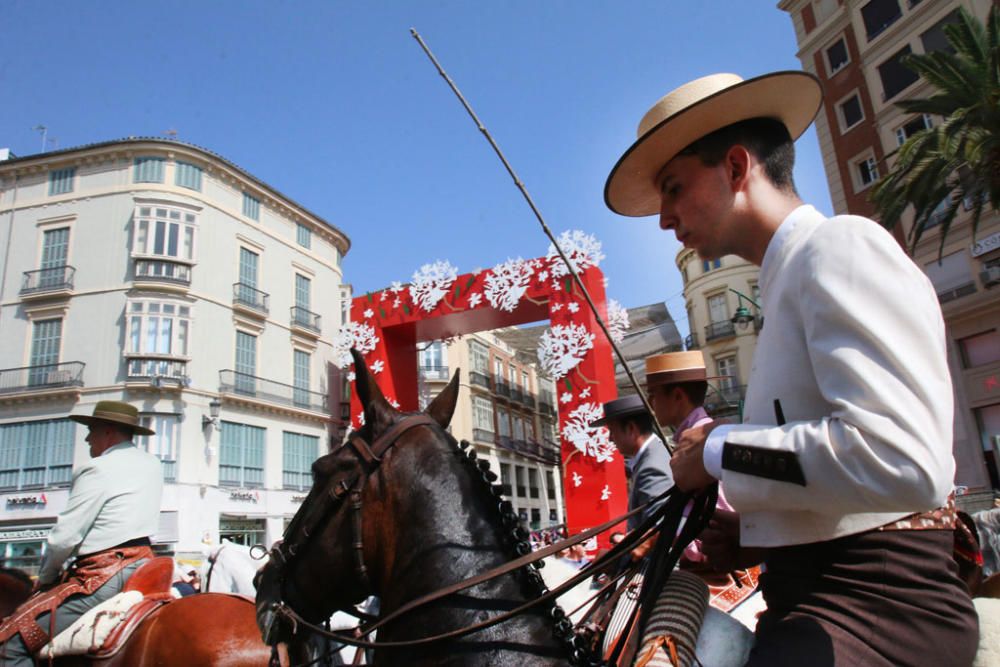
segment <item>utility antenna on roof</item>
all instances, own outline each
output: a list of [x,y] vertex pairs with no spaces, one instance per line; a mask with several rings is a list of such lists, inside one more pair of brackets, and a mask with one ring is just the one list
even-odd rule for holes
[[41,132],[41,152],[46,152],[47,138],[47,127],[40,124],[31,129]]

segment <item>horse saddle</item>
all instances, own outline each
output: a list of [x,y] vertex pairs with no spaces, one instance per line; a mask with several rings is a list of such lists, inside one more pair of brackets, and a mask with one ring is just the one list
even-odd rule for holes
[[90,610],[41,649],[40,657],[48,659],[68,655],[87,655],[97,658],[107,658],[117,653],[143,621],[165,604],[173,599],[170,591],[174,568],[172,559],[168,557],[157,557],[140,566],[128,580],[122,592]]

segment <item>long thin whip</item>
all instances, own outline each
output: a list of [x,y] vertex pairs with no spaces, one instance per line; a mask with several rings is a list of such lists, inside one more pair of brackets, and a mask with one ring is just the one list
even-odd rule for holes
[[[485,126],[416,30],[411,27],[410,32],[458,99],[501,161],[531,209],[546,235],[565,264],[575,283],[580,289],[596,320],[618,358],[626,374],[650,415],[654,413],[647,397],[632,372],[624,355],[612,337],[609,330],[575,268],[562,249],[524,185]],[[654,416],[651,421],[657,435],[672,454],[673,450]]]

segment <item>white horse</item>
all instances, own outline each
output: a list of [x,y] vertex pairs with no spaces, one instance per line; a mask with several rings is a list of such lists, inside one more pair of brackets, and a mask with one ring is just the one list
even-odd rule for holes
[[258,569],[267,562],[267,556],[259,560],[252,557],[250,547],[223,539],[219,545],[209,548],[207,553],[209,564],[207,573],[203,578],[203,591],[208,592],[233,593],[255,597],[257,592],[252,581]]

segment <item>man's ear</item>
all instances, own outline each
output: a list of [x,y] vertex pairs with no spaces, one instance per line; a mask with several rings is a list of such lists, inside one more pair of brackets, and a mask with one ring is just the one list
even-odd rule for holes
[[735,144],[726,152],[725,161],[727,178],[733,191],[735,192],[743,189],[749,174],[753,161],[753,157],[750,153],[747,148],[739,144]]

